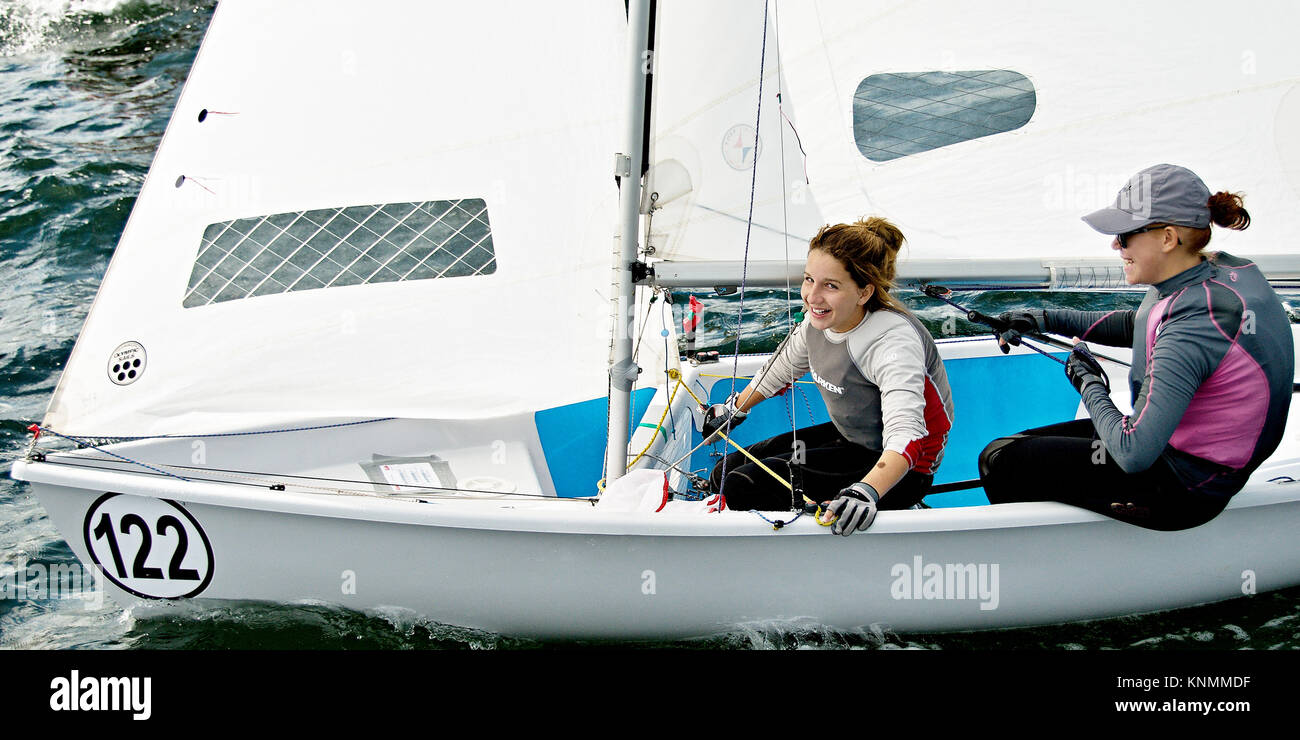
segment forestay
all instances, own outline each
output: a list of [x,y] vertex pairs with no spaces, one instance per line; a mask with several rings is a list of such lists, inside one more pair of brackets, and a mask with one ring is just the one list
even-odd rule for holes
[[50,407],[44,425],[63,433],[120,436],[276,427],[314,419],[391,416],[453,419],[509,416],[605,396],[609,339],[608,276],[617,194],[611,169],[622,105],[618,71],[627,28],[622,4],[482,2],[448,4],[224,0],[219,6],[138,201]]

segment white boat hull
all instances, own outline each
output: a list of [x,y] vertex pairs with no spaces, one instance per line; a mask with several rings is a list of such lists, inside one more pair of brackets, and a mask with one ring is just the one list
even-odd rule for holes
[[[331,603],[362,611],[400,607],[441,623],[538,638],[664,638],[708,635],[755,623],[811,623],[849,632],[879,626],[901,632],[973,630],[1068,622],[1194,605],[1300,584],[1300,558],[1293,536],[1300,527],[1300,486],[1293,482],[1252,483],[1218,519],[1191,531],[1168,533],[1146,531],[1061,504],[1039,503],[881,513],[871,530],[848,538],[836,537],[806,516],[778,532],[751,512],[727,512],[722,515],[611,513],[578,501],[454,501],[430,503],[345,498],[202,483],[19,462],[13,474],[28,481],[83,563],[97,560],[87,547],[88,511],[105,491],[177,502],[201,527],[211,545],[211,578],[197,598]],[[110,579],[110,594],[126,605],[144,600]],[[170,548],[158,541],[148,563],[164,569]]]

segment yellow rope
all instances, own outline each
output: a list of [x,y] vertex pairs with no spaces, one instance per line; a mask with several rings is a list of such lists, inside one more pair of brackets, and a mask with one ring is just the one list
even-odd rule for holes
[[[672,391],[664,412],[654,430],[650,442],[628,465],[628,470],[646,454],[656,439],[669,412],[678,389],[685,388],[694,401],[702,407],[708,407],[690,388],[682,379],[679,371],[673,369],[668,372],[669,378],[678,382]],[[748,458],[761,469],[771,475],[793,493],[793,485],[783,478],[746,449],[735,442],[719,430],[715,434]],[[823,512],[819,504],[811,499],[805,494],[801,494],[804,502],[818,506],[813,519],[822,526],[831,526],[835,520],[822,521],[821,516]],[[706,375],[701,373],[701,377],[729,378],[738,376]],[[597,482],[598,490],[604,491],[604,478]]]
[[670,372],[670,377],[677,375],[677,385],[673,388],[664,411],[655,427],[649,442],[643,450],[628,464],[626,469],[629,470],[644,456],[653,445],[661,430],[670,410],[678,388],[686,386],[680,379],[680,374],[674,370]]
[[[788,489],[793,492],[792,484],[787,481],[759,460],[747,450],[736,443],[720,431],[715,434],[720,437],[772,476]],[[813,518],[822,526],[830,526],[835,520],[823,522],[821,518],[822,510],[819,505]],[[694,400],[703,407],[707,406],[690,388],[683,383],[683,385]],[[805,502],[817,505],[814,501],[805,495],[801,494]],[[734,377],[732,376],[707,376],[711,377]]]
[[[736,443],[719,430],[716,434],[739,451],[757,465],[761,469],[765,471],[782,483],[785,487],[793,492],[792,484],[784,479],[747,450]],[[805,494],[800,494],[805,503],[813,504],[817,507],[814,517],[815,521],[822,526],[830,526],[835,522],[834,518],[828,521],[822,521],[821,516],[823,512],[819,504],[811,499]]]
[[[715,434],[730,444],[759,467],[781,482],[785,487],[793,492],[792,484],[784,479],[747,450],[736,443],[719,430]],[[805,500],[812,503],[805,495]]]

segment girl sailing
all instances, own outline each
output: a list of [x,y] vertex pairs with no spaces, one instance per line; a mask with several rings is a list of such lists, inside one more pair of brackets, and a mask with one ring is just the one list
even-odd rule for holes
[[[927,492],[942,458],[953,413],[950,387],[935,343],[923,325],[889,294],[896,274],[896,257],[905,239],[897,227],[881,217],[823,227],[811,241],[801,289],[806,315],[745,389],[705,411],[704,439],[721,429],[727,435],[757,403],[785,391],[807,372],[817,384],[832,421],[780,435],[749,446],[748,452],[771,469],[794,473],[794,463],[810,496],[832,500],[828,512],[838,516],[832,531],[844,535],[869,527],[879,509],[906,509],[918,504]],[[717,464],[710,477],[710,486],[731,509],[788,510],[793,504],[790,490],[742,453],[734,452]]]
[[1112,404],[1107,376],[1083,342],[1076,345],[1065,368],[1079,394],[1091,418],[1029,430],[991,442],[980,455],[981,480],[991,503],[1054,499],[1150,529],[1177,530],[1198,526],[1218,515],[1251,474],[1277,447],[1282,437],[1293,390],[1294,356],[1290,323],[1276,295],[1256,265],[1224,253],[1205,254],[1211,223],[1235,230],[1245,229],[1251,222],[1240,196],[1223,191],[1212,195],[1199,176],[1186,168],[1163,164],[1140,171],[1118,195],[1114,205],[1085,216],[1083,220],[1102,234],[1115,235],[1111,245],[1120,254],[1127,283],[1152,285],[1137,311],[1085,312],[1068,310],[1024,311],[1002,315],[1013,327],[1002,339],[1016,343],[1018,333],[1049,332],[1113,346],[1132,346],[1133,362],[1129,377],[1134,412],[1126,417]]

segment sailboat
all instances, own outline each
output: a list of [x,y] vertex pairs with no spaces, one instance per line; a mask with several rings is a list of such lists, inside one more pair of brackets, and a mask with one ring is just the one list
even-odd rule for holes
[[[658,471],[680,497],[711,460],[699,437],[700,403],[716,402],[763,364],[761,354],[684,360],[666,295],[676,287],[781,288],[800,276],[808,238],[821,225],[881,213],[908,234],[903,283],[1093,290],[1122,286],[1117,261],[1077,216],[1104,203],[1130,173],[1158,160],[1187,164],[1212,184],[1244,190],[1256,222],[1246,234],[1215,235],[1215,247],[1254,258],[1279,285],[1300,276],[1293,237],[1300,210],[1300,66],[1291,50],[1292,7],[1240,7],[1206,50],[1197,4],[1098,2],[1046,9],[1019,3],[763,0],[419,3],[221,0],[123,235],[27,457],[14,464],[81,561],[103,573],[109,593],[123,605],[178,599],[328,603],[359,610],[402,608],[442,623],[529,637],[642,639],[708,635],[755,623],[924,632],[1049,624],[1179,608],[1300,584],[1300,429],[1288,429],[1283,444],[1216,520],[1186,532],[1151,532],[1054,502],[988,505],[974,489],[932,495],[929,509],[881,513],[869,531],[845,539],[794,513],[603,506],[600,492],[631,471]],[[940,337],[957,413],[940,483],[974,478],[977,450],[996,435],[1085,414],[1056,362],[1021,348],[1004,357],[990,337]],[[816,394],[799,387],[762,407],[734,437],[739,444],[826,419]]]

